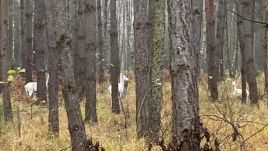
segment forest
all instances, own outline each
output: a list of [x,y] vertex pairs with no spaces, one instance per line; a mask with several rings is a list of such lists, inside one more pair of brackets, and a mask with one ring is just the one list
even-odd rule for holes
[[0,151],[268,151],[268,146],[268,76],[268,0],[0,0]]

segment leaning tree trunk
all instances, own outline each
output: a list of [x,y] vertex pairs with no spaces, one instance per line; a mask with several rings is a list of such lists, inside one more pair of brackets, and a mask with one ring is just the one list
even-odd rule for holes
[[45,27],[45,5],[44,0],[35,0],[34,19],[34,46],[36,66],[37,80],[38,85],[37,86],[37,103],[40,103],[41,101],[45,101],[47,100],[46,95],[46,88],[45,69],[45,64],[44,60],[45,54],[45,46],[46,46],[44,42],[45,41],[44,37]]
[[[244,54],[244,58],[242,56],[242,59],[244,59],[245,66],[244,73],[245,71],[247,81],[249,88],[249,95],[252,106],[258,104],[258,91],[256,79],[256,74],[257,76],[256,70],[254,65],[253,52],[253,24],[251,21],[243,19],[241,23],[241,26],[238,26],[242,29],[239,29],[241,33],[241,53]],[[240,11],[243,17],[247,18],[248,19],[253,19],[253,11],[252,7],[254,6],[254,1],[250,0],[239,0],[240,6]],[[243,60],[242,61],[243,64]]]
[[0,54],[1,74],[1,80],[6,83],[5,84],[4,83],[2,88],[3,96],[3,109],[4,117],[5,121],[13,121],[12,110],[10,94],[8,78],[7,70],[8,71],[10,67],[10,59],[8,55],[9,47],[8,27],[8,21],[9,17],[8,12],[9,12],[8,7],[9,5],[8,0],[0,0]]
[[[33,4],[32,0],[26,0],[28,1],[24,1],[25,6],[25,10],[24,17],[25,18],[24,25],[24,33],[25,31],[24,41],[22,45],[23,47],[23,50],[25,54],[25,59],[26,79],[26,83],[32,81],[32,77],[33,59],[33,48],[32,43],[33,45],[32,38],[33,40],[32,31],[32,27],[33,9]],[[24,44],[26,46],[23,46]]]
[[110,35],[111,53],[110,58],[111,56],[111,66],[110,64],[111,76],[112,94],[112,112],[115,113],[120,113],[119,95],[118,88],[118,81],[120,71],[119,54],[118,34],[117,25],[116,3],[116,1],[114,0],[110,0],[110,20],[111,24]]
[[[72,151],[86,151],[86,140],[85,129],[81,114],[78,98],[75,94],[75,81],[73,69],[73,63],[70,48],[70,41],[69,37],[67,33],[68,31],[67,26],[67,22],[65,14],[64,15],[65,5],[64,0],[46,0],[47,4],[48,12],[47,10],[48,22],[48,31],[49,43],[54,45],[56,50],[60,55],[60,60],[62,72],[63,83],[63,94],[68,120],[68,126],[71,138],[72,146]],[[51,39],[55,39],[55,41],[50,41]],[[55,38],[51,37],[55,36]]]
[[150,82],[149,80],[150,68],[149,54],[150,56],[149,42],[148,13],[147,15],[148,7],[147,9],[148,1],[146,0],[134,0],[134,38],[135,60],[135,70],[136,92],[136,124],[137,137],[140,138],[146,136],[147,128],[147,122],[146,117],[148,106],[148,102],[150,98]]
[[206,36],[207,52],[207,56],[208,74],[208,86],[210,90],[211,94],[211,97],[214,101],[218,99],[218,90],[217,86],[218,76],[218,58],[217,51],[219,51],[215,49],[215,27],[214,8],[214,0],[206,0],[205,3],[206,9],[205,7],[206,13]]
[[150,71],[150,78],[151,92],[150,94],[151,96],[149,100],[148,104],[151,104],[148,107],[148,114],[147,121],[148,123],[147,128],[148,126],[147,136],[148,137],[150,142],[154,142],[156,143],[159,139],[160,138],[159,133],[161,129],[161,103],[163,98],[162,87],[162,77],[163,63],[162,58],[164,46],[164,32],[165,2],[164,0],[160,1],[149,0],[149,16],[148,20],[151,21],[151,27],[149,28],[150,32],[149,31],[150,39],[150,47],[149,45],[150,51],[150,62],[151,66]]
[[88,0],[86,0],[85,17],[85,24],[86,44],[85,42],[86,48],[86,60],[87,68],[86,66],[85,84],[86,82],[85,91],[86,96],[85,115],[85,121],[94,123],[98,121],[97,117],[96,106],[96,41],[97,43],[96,36],[96,1]]
[[[193,17],[191,13],[191,1],[185,0],[169,0],[169,15],[170,31],[171,61],[171,66],[172,90],[172,125],[173,145],[177,146],[179,151],[196,151],[200,150],[199,115],[197,108],[198,104],[198,91],[196,73],[195,52],[193,49],[193,42],[192,44],[193,32]],[[180,19],[176,18],[180,15]]]

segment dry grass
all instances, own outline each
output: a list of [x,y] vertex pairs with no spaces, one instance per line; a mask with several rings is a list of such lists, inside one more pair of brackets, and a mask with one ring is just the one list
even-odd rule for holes
[[[37,106],[32,109],[32,119],[29,103],[22,100],[17,100],[13,103],[14,117],[15,121],[14,124],[5,124],[1,115],[0,128],[0,150],[7,151],[59,151],[63,149],[69,150],[70,142],[69,133],[67,127],[67,121],[65,109],[62,101],[59,109],[60,121],[60,132],[59,137],[52,137],[48,132],[48,113],[47,108]],[[233,133],[232,127],[225,122],[222,121],[216,118],[224,116],[229,120],[240,126],[239,130],[245,139],[264,127],[264,125],[268,123],[268,110],[265,101],[261,100],[260,109],[254,108],[247,105],[241,105],[238,100],[227,96],[230,94],[230,87],[228,82],[222,83],[220,86],[221,103],[212,103],[208,101],[206,84],[204,81],[200,83],[200,116],[204,125],[208,128],[211,135],[211,141],[217,137],[222,143],[220,146],[222,150],[231,151],[239,150],[239,143],[236,141],[232,142],[232,137],[227,137]],[[97,95],[98,103],[97,113],[99,122],[95,125],[86,125],[87,136],[92,138],[95,141],[99,141],[102,146],[108,151],[139,151],[146,150],[144,140],[136,140],[135,123],[135,86],[133,81],[129,85],[128,93],[124,101],[124,110],[129,106],[130,119],[127,120],[127,129],[124,128],[125,123],[123,114],[117,115],[113,115],[110,110],[110,97],[106,90],[102,94],[98,91]],[[162,135],[168,141],[170,137],[170,127],[171,111],[170,113],[171,103],[170,96],[171,94],[170,85],[167,81],[164,85],[164,96],[162,116]],[[262,131],[255,135],[246,142],[246,146],[248,150],[256,151],[263,151],[268,150],[268,128],[264,128]],[[21,129],[21,136],[17,135],[19,134],[18,124],[19,124],[17,111],[15,112],[17,107],[20,107]],[[258,80],[259,84],[264,84],[262,75]],[[81,103],[82,115],[84,111],[84,102]],[[260,88],[262,93],[264,88]],[[160,150],[156,148],[153,150]]]

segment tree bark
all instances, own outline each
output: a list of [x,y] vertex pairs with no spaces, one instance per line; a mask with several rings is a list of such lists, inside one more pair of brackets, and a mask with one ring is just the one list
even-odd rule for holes
[[118,88],[118,81],[120,71],[119,54],[118,34],[117,25],[116,0],[111,0],[110,3],[110,20],[111,24],[110,35],[111,53],[111,66],[110,64],[111,76],[112,94],[112,112],[115,113],[120,113],[119,95]]
[[[243,58],[244,60],[245,66],[244,71],[246,75],[246,79],[249,87],[249,95],[252,106],[258,104],[258,91],[256,79],[256,74],[257,76],[256,70],[254,65],[253,52],[253,23],[250,21],[243,19],[241,23],[241,26],[238,26],[242,29],[239,29],[241,33],[241,53],[244,54],[244,58],[242,56],[242,64],[243,62]],[[240,6],[240,11],[243,17],[250,19],[253,19],[253,11],[252,7],[254,7],[254,1],[250,0],[239,0]]]
[[218,55],[219,61],[219,79],[222,80],[223,80],[224,76],[224,62],[223,58],[224,48],[224,44],[226,43],[224,37],[224,32],[226,23],[225,22],[225,10],[226,0],[218,0],[217,3],[217,13],[216,11],[217,16],[216,33],[216,46],[215,48]]
[[135,59],[135,70],[136,92],[136,124],[137,137],[140,138],[146,136],[147,124],[148,121],[146,119],[148,112],[145,110],[148,109],[148,102],[150,98],[150,76],[149,78],[150,72],[150,64],[149,57],[150,53],[149,44],[149,31],[148,24],[149,26],[147,9],[148,1],[146,0],[134,0],[134,39]]
[[3,96],[3,107],[4,117],[5,121],[13,121],[12,108],[10,94],[9,86],[7,70],[8,71],[10,67],[10,59],[8,55],[9,47],[8,27],[9,17],[9,9],[8,11],[9,1],[7,0],[1,0],[0,3],[0,54],[1,74],[1,80],[5,82],[2,87]]
[[162,87],[162,79],[163,62],[162,58],[164,46],[164,36],[165,6],[165,2],[164,0],[160,1],[149,0],[149,17],[150,25],[149,30],[150,40],[149,42],[150,54],[149,58],[151,66],[150,71],[150,92],[151,97],[148,101],[148,114],[147,120],[148,122],[147,129],[147,134],[150,142],[152,142],[156,143],[159,139],[160,138],[159,134],[161,127],[161,103],[163,98]]
[[210,90],[211,94],[211,97],[214,101],[218,99],[218,90],[217,86],[218,76],[218,62],[219,64],[217,49],[215,49],[215,27],[214,8],[214,0],[207,0],[205,1],[206,9],[206,32],[207,56],[208,74],[208,86]]
[[22,45],[23,46],[23,50],[25,54],[25,60],[26,78],[26,83],[30,82],[32,81],[32,77],[33,59],[33,43],[32,28],[33,8],[33,4],[32,0],[26,0],[28,1],[24,1],[25,7],[25,11],[24,16],[25,20],[24,25],[24,33],[25,31],[24,41]]
[[[171,73],[172,109],[172,130],[173,142],[175,146],[177,146],[179,151],[196,151],[200,150],[199,113],[197,109],[199,105],[198,96],[197,78],[196,75],[195,51],[193,50],[194,44],[192,43],[193,39],[193,21],[193,17],[191,13],[191,1],[185,0],[169,0],[169,14],[170,32],[171,60]],[[176,17],[180,15],[180,18]]]
[[47,0],[47,6],[51,9],[47,11],[47,15],[49,19],[51,19],[48,23],[47,27],[54,27],[51,29],[48,28],[48,34],[49,40],[54,36],[56,41],[50,41],[56,47],[55,51],[59,52],[60,56],[60,60],[62,72],[63,86],[63,94],[68,120],[68,126],[71,138],[72,146],[73,151],[86,151],[86,140],[85,129],[81,114],[78,98],[75,94],[75,81],[73,69],[73,62],[70,49],[70,41],[69,37],[67,33],[68,31],[67,26],[67,22],[65,14],[64,15],[65,5],[64,0],[56,0],[58,1],[51,0]]
[[104,81],[104,67],[105,63],[104,61],[105,57],[104,56],[103,43],[103,39],[102,22],[102,18],[101,14],[102,14],[101,12],[102,8],[101,4],[101,0],[97,0],[97,13],[98,21],[97,19],[98,23],[97,22],[98,30],[98,49],[99,53],[98,58],[99,56],[98,60],[99,68],[99,84],[102,84]]
[[86,44],[86,65],[87,63],[85,80],[86,86],[85,88],[86,94],[85,117],[85,121],[88,122],[94,123],[98,121],[97,117],[96,106],[96,48],[97,44],[96,35],[96,1],[88,0],[86,0],[85,6],[85,16],[87,16],[85,19],[85,25],[86,41],[85,46]]
[[45,45],[44,41],[45,41],[44,37],[45,27],[45,4],[43,0],[35,0],[34,19],[34,54],[36,63],[37,83],[37,98],[39,103],[42,101],[47,101],[46,94],[46,87],[45,68],[45,64],[44,60],[45,56]]

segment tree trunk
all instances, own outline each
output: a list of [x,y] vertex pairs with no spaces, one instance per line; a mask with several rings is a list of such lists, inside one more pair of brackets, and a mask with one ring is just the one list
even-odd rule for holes
[[10,59],[8,55],[9,47],[8,27],[9,13],[8,7],[9,5],[8,0],[0,0],[0,54],[1,74],[1,80],[5,82],[5,85],[4,83],[2,88],[3,96],[3,107],[4,117],[5,121],[13,121],[12,108],[10,94],[8,78],[7,70],[8,71],[10,67]]
[[47,26],[46,30],[47,34],[47,40],[49,52],[49,63],[48,67],[49,73],[48,90],[49,110],[49,131],[56,135],[58,135],[59,131],[59,125],[58,104],[58,71],[59,49],[57,43],[56,43],[58,39],[57,34],[61,34],[57,30],[59,27],[59,21],[55,20],[60,17],[57,14],[60,8],[56,8],[59,6],[53,6],[53,3],[50,1],[44,1],[38,0],[40,4],[39,3],[40,10],[45,9],[45,5],[47,7],[47,11],[45,15],[47,16]]
[[149,100],[148,99],[148,104],[150,104],[148,107],[148,113],[147,122],[148,120],[147,130],[149,141],[152,142],[156,143],[159,139],[160,138],[159,134],[161,127],[161,103],[163,98],[162,87],[162,76],[163,62],[162,57],[164,50],[164,24],[165,18],[164,20],[165,10],[165,2],[164,0],[155,2],[154,0],[149,0],[149,16],[148,20],[150,21],[149,33],[150,37],[150,46],[149,44],[150,52],[150,62],[151,66],[150,71],[150,85],[151,93],[150,91],[151,96]]
[[[97,22],[98,28],[98,48],[99,54],[98,58],[99,70],[99,84],[102,84],[104,81],[104,67],[105,63],[104,61],[105,57],[104,59],[103,41],[103,37],[102,34],[103,36],[102,25],[102,19],[101,12],[102,8],[101,4],[101,0],[97,0],[97,10],[98,24]],[[103,87],[102,85],[101,88]]]
[[75,70],[74,68],[77,85],[78,88],[79,86],[79,95],[81,98],[84,94],[85,83],[86,65],[85,42],[86,38],[85,31],[84,23],[85,19],[85,0],[77,0],[78,6],[76,23],[77,31],[77,42],[74,54],[75,59]]
[[[73,69],[74,69],[73,64],[70,48],[70,40],[67,33],[68,31],[67,26],[67,22],[65,14],[64,15],[65,6],[64,0],[60,0],[56,1],[52,0],[46,0],[48,8],[51,8],[47,12],[48,19],[48,33],[49,41],[54,43],[49,43],[53,46],[56,46],[55,51],[59,52],[62,72],[63,84],[63,93],[68,120],[68,126],[71,138],[72,146],[72,151],[86,151],[86,140],[85,129],[81,114],[78,98],[75,94],[75,81]],[[55,41],[50,41],[51,39],[55,39]],[[49,28],[50,26],[52,29]]]
[[45,64],[44,60],[45,56],[45,45],[44,41],[45,41],[44,37],[45,27],[45,4],[43,0],[35,0],[34,19],[34,54],[36,63],[37,83],[38,83],[37,88],[37,102],[39,103],[42,101],[47,101],[46,91],[46,87],[45,68]]
[[[265,41],[264,37],[265,33],[265,26],[261,24],[258,24],[254,23],[254,49],[254,60],[256,61],[255,66],[256,64],[257,69],[263,69],[265,54],[264,56],[265,50],[264,45]],[[263,6],[265,1],[263,0],[255,0],[255,15],[254,20],[263,22],[264,20],[263,16],[264,8]]]
[[137,136],[138,138],[143,137],[146,135],[147,122],[146,118],[148,113],[147,111],[148,107],[148,102],[150,98],[150,81],[149,77],[150,73],[150,67],[149,54],[150,56],[149,42],[148,13],[147,15],[148,7],[147,9],[148,1],[146,0],[134,0],[134,38],[135,60],[135,70],[136,92],[136,120],[137,128],[136,126]]
[[214,8],[214,0],[207,0],[205,1],[206,9],[206,32],[207,56],[208,74],[208,86],[210,90],[211,94],[211,97],[214,101],[218,99],[218,90],[217,86],[218,76],[218,62],[219,64],[218,57],[218,50],[215,49],[215,27]]
[[225,24],[226,26],[225,19],[225,10],[226,0],[218,0],[217,3],[217,13],[216,11],[217,17],[216,34],[216,46],[215,48],[219,58],[219,79],[222,80],[223,80],[224,76],[224,62],[223,58],[224,48],[225,41],[224,36]]
[[[265,64],[264,68],[265,74],[265,87],[267,97],[268,95],[268,28],[265,28],[265,42],[264,46],[265,50]],[[267,24],[268,20],[268,1],[264,2],[265,11],[264,12],[264,20]],[[268,105],[268,99],[267,101],[267,107]]]
[[20,54],[21,60],[20,58],[21,62],[21,67],[25,68],[26,66],[26,59],[25,61],[26,57],[25,46],[24,42],[25,38],[25,7],[24,0],[20,0],[20,9],[21,13],[20,26],[20,37],[21,37],[20,39],[21,43],[20,41],[21,45],[20,43],[21,47]]
[[[256,74],[257,76],[256,70],[254,65],[253,52],[253,28],[253,23],[250,21],[243,19],[240,26],[241,38],[241,52],[242,56],[244,54],[244,58],[242,57],[242,64],[245,63],[245,66],[244,71],[246,75],[246,79],[249,87],[249,94],[250,100],[252,105],[257,104],[258,104],[258,91],[256,79]],[[241,13],[243,17],[250,19],[253,19],[253,11],[252,7],[254,6],[254,1],[250,0],[239,0],[240,4]],[[243,60],[243,58],[244,59],[244,63]]]
[[[169,0],[169,15],[170,31],[171,61],[171,75],[172,81],[171,85],[172,95],[172,130],[173,142],[176,147],[178,147],[178,151],[196,151],[200,150],[199,115],[197,108],[199,102],[198,99],[198,93],[197,80],[195,68],[196,68],[195,58],[195,52],[193,49],[194,44],[192,43],[193,39],[193,22],[193,16],[189,15],[191,11],[191,1],[185,0]],[[176,18],[180,15],[180,19]]]
[[32,26],[33,8],[33,4],[32,0],[26,0],[28,1],[24,1],[25,7],[25,11],[24,16],[25,20],[24,25],[24,33],[25,31],[24,41],[22,45],[23,46],[23,50],[25,54],[25,59],[26,79],[26,83],[31,82],[32,80],[32,76],[33,58],[33,45],[32,38],[33,40],[32,31]]
[[118,81],[120,71],[119,56],[119,49],[118,38],[117,21],[116,6],[116,2],[115,0],[111,0],[110,3],[110,20],[111,24],[110,35],[111,53],[111,66],[110,64],[111,76],[112,94],[112,112],[115,113],[120,113],[119,95],[118,88]]
[[97,43],[96,36],[96,1],[88,0],[86,0],[85,15],[85,25],[86,41],[85,46],[86,44],[86,65],[87,63],[86,70],[86,75],[85,80],[86,86],[85,88],[86,94],[85,117],[85,121],[94,123],[98,121],[97,117],[96,106],[96,41]]
[[202,47],[202,32],[203,12],[203,1],[201,0],[193,0],[192,3],[192,10],[194,13],[193,19],[194,19],[193,27],[193,31],[195,34],[193,36],[193,47],[195,51],[196,59],[197,57],[196,64],[198,77],[200,70],[200,64],[201,60],[200,55],[200,51]]

